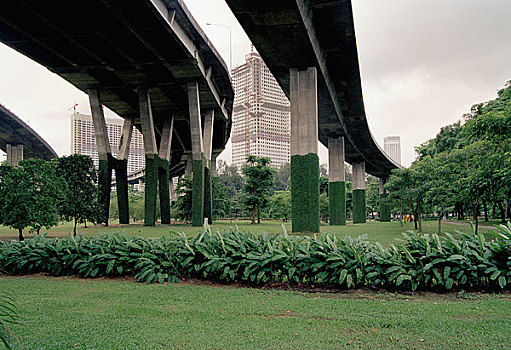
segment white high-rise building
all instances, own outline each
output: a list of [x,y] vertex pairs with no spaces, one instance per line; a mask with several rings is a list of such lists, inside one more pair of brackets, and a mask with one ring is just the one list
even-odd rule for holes
[[245,164],[248,155],[263,156],[271,158],[273,167],[279,167],[283,164],[290,161],[290,105],[289,101],[273,76],[258,53],[252,52],[245,56],[246,63],[233,69],[232,74],[235,95],[232,118],[233,122],[231,134],[232,146],[232,162],[239,168]]
[[[98,167],[98,155],[96,145],[96,140],[92,120],[92,116],[76,112],[71,115],[71,153],[73,153],[91,156],[96,167]],[[145,167],[145,159],[143,137],[141,133],[134,127],[131,139],[128,161],[128,174],[129,174]],[[119,142],[122,133],[123,119],[106,118],[107,131],[112,153],[115,157],[117,154]]]
[[384,137],[384,151],[392,160],[398,164],[401,164],[401,141],[400,136],[387,136],[389,137]]

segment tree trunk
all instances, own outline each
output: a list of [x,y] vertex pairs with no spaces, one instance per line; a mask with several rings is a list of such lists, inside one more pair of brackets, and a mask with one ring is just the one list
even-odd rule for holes
[[87,219],[85,219],[84,222],[84,228],[88,228],[87,225]]
[[478,216],[477,214],[478,210],[478,206],[479,205],[476,204],[472,205],[473,217],[475,224],[475,233],[477,236],[478,232]]
[[511,210],[510,199],[508,195],[506,198],[506,216],[504,220],[505,223],[506,219],[510,219],[511,217]]
[[76,231],[77,223],[78,221],[76,217],[74,221],[73,235],[76,237]]
[[253,205],[252,210],[251,220],[251,224],[255,224],[255,215],[256,207],[257,206]]
[[260,216],[260,205],[258,205],[257,208],[257,221],[259,225],[261,223]]
[[414,218],[413,217],[414,223],[414,227],[416,231],[418,229],[417,218],[416,212],[413,204],[413,201],[411,201],[411,210],[413,214]]
[[496,204],[497,203],[493,202],[492,213],[492,219],[496,219],[497,218],[496,215]]
[[19,235],[19,241],[23,241],[24,239],[24,238],[23,234],[22,229],[18,229]]
[[506,214],[505,210],[501,201],[499,201],[498,204],[499,209],[500,213],[501,223],[506,223]]
[[439,213],[438,228],[438,233],[440,236],[441,232],[441,224],[444,214],[444,206],[442,202],[441,208],[441,212]]
[[400,227],[403,227],[403,210],[402,199],[400,202]]
[[418,232],[421,233],[422,233],[422,228],[421,211],[421,203],[419,198],[418,200],[417,207],[418,225]]
[[484,221],[487,222],[489,221],[488,213],[487,202],[485,201],[483,201],[484,218]]

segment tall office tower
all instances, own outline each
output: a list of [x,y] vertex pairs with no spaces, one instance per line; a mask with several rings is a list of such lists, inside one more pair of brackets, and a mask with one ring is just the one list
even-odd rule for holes
[[387,136],[389,137],[384,137],[384,151],[392,160],[398,164],[401,164],[401,143],[400,136]]
[[233,121],[231,134],[232,146],[232,162],[239,168],[245,164],[248,155],[263,156],[271,158],[273,167],[279,167],[283,164],[290,161],[290,103],[275,79],[257,52],[251,52],[245,56],[246,63],[233,69],[232,76],[235,94],[232,119]]
[[[73,153],[91,156],[96,167],[98,167],[98,158],[95,135],[91,116],[76,112],[71,115],[71,153]],[[128,174],[145,167],[145,160],[143,138],[142,134],[138,130],[134,128],[131,140],[128,161]],[[112,154],[116,157],[120,138],[122,134],[123,119],[106,118],[106,123],[108,136],[110,143]]]

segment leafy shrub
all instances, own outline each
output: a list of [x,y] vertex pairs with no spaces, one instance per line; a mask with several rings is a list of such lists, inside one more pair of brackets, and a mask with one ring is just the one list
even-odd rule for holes
[[12,333],[9,326],[13,324],[17,324],[19,322],[17,320],[18,316],[14,299],[8,294],[4,292],[0,292],[0,344],[4,344],[7,349],[11,349],[16,341],[16,337]]
[[511,284],[511,225],[499,227],[499,239],[488,241],[480,234],[465,234],[458,231],[456,236],[447,234],[443,237],[409,231],[404,233],[400,245],[392,245],[388,248],[368,242],[367,236],[339,238],[331,234],[310,237],[300,236],[289,236],[283,225],[283,233],[274,235],[240,232],[237,227],[226,232],[213,232],[206,223],[204,231],[196,237],[188,238],[183,234],[153,239],[117,234],[88,238],[81,236],[62,239],[50,239],[40,236],[21,242],[0,242],[0,267],[11,274],[24,274],[44,272],[57,276],[76,275],[83,277],[118,276],[131,276],[141,282],[177,282],[180,277],[191,277],[226,282],[243,282],[257,284],[278,283],[326,285],[341,288],[353,288],[366,287],[378,289],[447,291],[452,290],[480,290],[491,291],[508,289]]

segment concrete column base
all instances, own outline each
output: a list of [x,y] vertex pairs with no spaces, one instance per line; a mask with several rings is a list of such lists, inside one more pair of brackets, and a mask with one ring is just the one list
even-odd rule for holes
[[159,188],[160,204],[161,220],[161,224],[171,224],[171,209],[170,196],[169,173],[169,162],[164,159],[160,159],[160,165],[158,169],[158,178]]
[[212,198],[212,184],[211,173],[210,168],[206,167],[205,166],[204,173],[204,217],[208,219],[208,223],[211,224],[213,223],[213,216],[212,212],[213,210],[212,205],[213,207]]
[[156,220],[156,211],[158,179],[158,168],[159,160],[156,154],[151,157],[146,156],[145,177],[145,196],[144,200],[145,205],[144,212],[144,226],[155,226]]
[[115,166],[116,188],[118,205],[119,215],[119,224],[129,224],[129,210],[128,189],[127,172],[127,168],[128,160],[115,160]]
[[366,189],[353,189],[353,224],[362,223],[366,223]]
[[346,225],[346,186],[344,181],[338,181],[336,182],[329,182],[329,225]]
[[203,155],[201,160],[192,160],[192,226],[202,226],[204,217],[204,190],[205,184],[204,157]]
[[386,192],[385,194],[380,194],[380,221],[383,222],[391,222],[391,209],[389,204],[384,203],[385,200],[387,196]]
[[309,232],[316,233],[320,232],[319,190],[319,158],[317,154],[311,153],[305,156],[297,155],[291,156],[291,175],[292,219],[292,232]]
[[110,200],[111,188],[112,166],[112,157],[109,153],[108,160],[99,160],[98,179],[98,204],[99,208],[98,219],[98,223],[103,223],[108,227],[109,215]]

